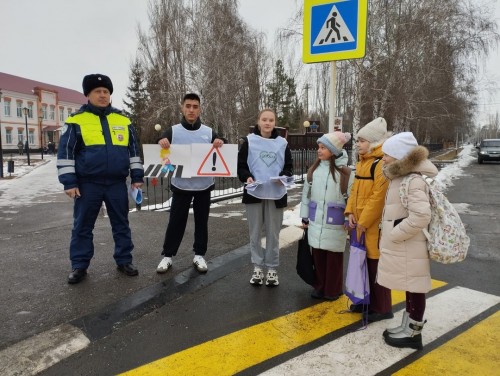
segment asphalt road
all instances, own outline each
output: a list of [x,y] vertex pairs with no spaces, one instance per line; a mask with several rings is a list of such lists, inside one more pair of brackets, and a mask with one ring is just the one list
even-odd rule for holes
[[[42,375],[76,374],[81,375],[109,375],[124,372],[206,342],[317,304],[319,303],[309,297],[310,288],[302,283],[294,273],[295,245],[290,245],[281,252],[280,286],[276,288],[254,288],[248,282],[251,272],[249,257],[244,248],[240,248],[237,256],[231,257],[221,252],[219,276],[209,279],[210,272],[205,276],[199,276],[192,270],[187,276],[198,281],[170,301],[105,337],[92,342],[86,349],[48,369]],[[459,204],[461,215],[471,238],[471,245],[467,259],[463,263],[451,265],[432,264],[432,278],[447,282],[448,289],[458,286],[494,295],[500,297],[500,285],[498,275],[500,256],[498,248],[500,241],[500,225],[498,216],[500,212],[500,163],[489,163],[478,165],[474,163],[469,166],[466,175],[455,181],[454,186],[448,189],[447,195],[452,203]],[[293,350],[259,363],[241,372],[246,375],[258,374],[300,354],[334,340],[353,330],[352,325]],[[216,223],[226,231],[216,241],[225,241],[229,238],[239,238],[245,243],[246,238],[244,222],[239,217],[231,217]],[[431,350],[470,327],[462,327],[445,335]],[[405,366],[428,352],[424,347],[424,351],[397,364],[396,368]],[[207,360],[201,358],[192,358],[193,368]],[[489,313],[499,310],[497,303]],[[492,353],[492,358],[498,362],[498,357]],[[476,318],[470,325],[478,322],[481,318]],[[456,306],[457,312],[464,307]]]
[[[179,354],[215,340],[307,309],[322,309],[322,303],[309,298],[310,288],[295,275],[296,240],[301,231],[291,228],[281,231],[291,244],[284,244],[281,255],[280,286],[276,288],[254,288],[248,282],[252,269],[248,252],[248,237],[243,205],[236,199],[211,209],[208,261],[210,270],[206,275],[199,275],[192,267],[192,238],[193,224],[191,219],[173,269],[164,275],[156,274],[155,269],[160,259],[160,251],[168,216],[168,212],[132,212],[130,218],[135,246],[135,262],[141,271],[139,277],[129,278],[117,272],[112,257],[112,239],[108,219],[100,217],[96,224],[95,236],[96,251],[87,280],[73,287],[65,282],[69,271],[68,248],[72,219],[71,202],[61,193],[48,194],[30,204],[2,211],[0,218],[0,253],[2,264],[0,300],[0,359],[7,359],[6,353],[17,345],[33,338],[63,324],[69,324],[82,332],[90,343],[82,350],[62,361],[54,360],[56,364],[40,374],[45,375],[109,375],[124,372],[165,357]],[[500,233],[499,228],[500,185],[499,163],[472,164],[447,192],[450,201],[458,207],[472,242],[468,256],[463,263],[452,265],[432,264],[433,278],[447,283],[446,291],[458,286],[500,297],[500,285],[498,277]],[[261,373],[320,346],[335,342],[359,326],[359,320],[290,350],[255,363],[240,372],[249,375]],[[412,362],[456,336],[498,309],[498,304],[470,320],[469,326],[461,326],[451,331],[418,354],[397,362],[385,370],[388,374]],[[300,188],[290,192],[290,209],[300,200]],[[193,370],[205,362],[204,357],[192,358]],[[47,166],[47,181],[53,181],[54,167]],[[476,350],[483,353],[490,351],[483,342]],[[264,348],[269,339],[254,338]],[[342,300],[335,309],[344,308],[348,303]],[[40,363],[54,361],[48,354]],[[451,308],[459,313],[464,307],[458,306]],[[440,296],[442,289],[428,294]],[[18,357],[21,352],[15,351],[13,357]],[[399,302],[394,310],[403,307]],[[313,313],[310,318],[318,320]]]

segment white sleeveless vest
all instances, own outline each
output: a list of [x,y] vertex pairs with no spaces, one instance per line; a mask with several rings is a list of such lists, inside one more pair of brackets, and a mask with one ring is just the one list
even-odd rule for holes
[[285,151],[287,146],[287,142],[283,137],[279,136],[274,139],[262,137],[251,133],[248,137],[248,154],[247,161],[250,171],[254,177],[254,180],[264,182],[253,191],[247,191],[248,194],[260,199],[279,199],[286,194],[286,186],[268,181],[272,177],[277,177],[284,167]]
[[[180,124],[177,124],[172,127],[172,144],[182,144],[205,143],[211,143],[212,135],[212,129],[202,124],[198,130],[188,130]],[[172,185],[180,189],[187,190],[201,191],[210,187],[214,182],[213,177],[198,177],[184,178],[174,177],[170,180]]]

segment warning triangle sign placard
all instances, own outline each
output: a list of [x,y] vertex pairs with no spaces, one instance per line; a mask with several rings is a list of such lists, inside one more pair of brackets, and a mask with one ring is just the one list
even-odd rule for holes
[[219,148],[213,146],[206,155],[197,171],[196,176],[230,176],[231,174],[224,158]]

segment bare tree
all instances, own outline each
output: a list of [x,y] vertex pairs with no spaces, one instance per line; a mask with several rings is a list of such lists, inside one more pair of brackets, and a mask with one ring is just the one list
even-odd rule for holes
[[[439,142],[455,136],[458,132],[467,133],[472,129],[472,116],[477,96],[477,88],[474,83],[477,73],[477,62],[498,43],[499,37],[487,3],[480,4],[467,0],[425,0],[417,2],[410,0],[374,0],[370,2],[366,56],[362,59],[337,62],[337,112],[351,118],[354,135],[361,125],[378,116],[385,116],[395,131],[413,130],[420,140]],[[314,94],[309,110],[326,119],[328,115],[329,72],[327,65],[319,63],[310,66],[301,73]],[[291,45],[299,34],[293,25],[283,29],[281,37]],[[302,14],[299,10],[291,22],[296,25]]]
[[178,122],[180,117],[179,108],[181,98],[188,91],[197,92],[202,97],[203,113],[203,121],[233,142],[255,121],[249,117],[251,112],[256,117],[260,100],[261,85],[262,47],[259,35],[249,29],[237,14],[237,0],[208,0],[201,2],[182,0],[150,0],[149,8],[150,29],[139,31],[140,44],[138,53],[143,63],[146,74],[147,88],[150,98],[149,108],[151,125],[159,123],[165,126]]

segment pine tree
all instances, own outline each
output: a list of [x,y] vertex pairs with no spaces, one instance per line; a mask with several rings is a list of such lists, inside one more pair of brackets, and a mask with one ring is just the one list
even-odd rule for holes
[[274,110],[277,115],[277,126],[286,127],[293,129],[298,125],[294,123],[301,117],[297,114],[301,112],[301,107],[297,98],[295,80],[287,75],[284,69],[282,61],[277,60],[274,75],[272,82],[266,85],[268,93],[267,98],[267,106]]
[[130,80],[130,84],[127,88],[126,97],[129,100],[124,100],[124,104],[128,109],[124,111],[130,119],[135,129],[140,143],[146,143],[150,141],[148,137],[151,132],[147,132],[147,110],[149,98],[145,85],[146,79],[144,70],[139,60],[137,58],[131,67]]

